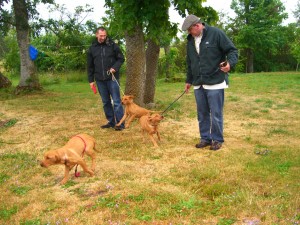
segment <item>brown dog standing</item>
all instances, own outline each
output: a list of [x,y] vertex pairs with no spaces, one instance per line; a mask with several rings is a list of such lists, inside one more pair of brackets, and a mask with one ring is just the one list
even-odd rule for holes
[[135,118],[140,118],[141,116],[149,114],[151,111],[141,107],[134,103],[133,100],[134,96],[130,95],[124,95],[122,98],[122,103],[125,107],[125,110],[124,115],[120,121],[116,126],[119,126],[127,119],[125,126],[125,128],[128,128],[130,124],[133,120]]
[[[69,173],[72,168],[77,164],[81,166],[84,171],[88,173],[92,176],[94,175],[95,167],[95,162],[96,156],[94,151],[95,149],[95,139],[87,134],[79,134],[74,136],[62,147],[58,149],[54,150],[47,151],[44,155],[44,159],[40,163],[41,166],[46,168],[52,165],[61,164],[65,164],[65,170],[64,179],[59,184],[65,184],[69,178]],[[84,154],[86,154],[91,157],[92,161],[92,169],[88,168],[86,163],[83,158]]]
[[145,115],[141,117],[140,117],[139,121],[142,129],[143,138],[144,136],[144,132],[147,132],[152,142],[155,147],[158,147],[158,145],[153,136],[155,134],[157,135],[159,142],[160,140],[160,135],[158,130],[158,126],[160,122],[163,118],[163,116],[157,113],[155,113],[151,115]]

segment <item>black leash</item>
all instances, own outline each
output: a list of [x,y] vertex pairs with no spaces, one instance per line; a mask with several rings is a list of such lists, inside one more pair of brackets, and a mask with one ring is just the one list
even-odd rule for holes
[[163,115],[172,105],[184,95],[186,91],[184,89],[184,92],[176,99],[160,114]]

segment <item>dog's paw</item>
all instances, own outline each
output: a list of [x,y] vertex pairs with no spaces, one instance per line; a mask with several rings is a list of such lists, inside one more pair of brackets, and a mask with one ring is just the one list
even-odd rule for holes
[[94,176],[94,172],[92,171],[88,174],[90,174],[90,176]]
[[62,180],[60,183],[60,185],[64,185],[67,181],[68,180]]

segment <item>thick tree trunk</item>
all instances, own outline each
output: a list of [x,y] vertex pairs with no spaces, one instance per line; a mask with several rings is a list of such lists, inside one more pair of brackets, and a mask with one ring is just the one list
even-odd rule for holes
[[155,94],[156,79],[158,64],[160,46],[153,41],[148,39],[147,43],[146,56],[146,79],[145,83],[144,102],[146,104],[153,103]]
[[143,100],[144,94],[145,72],[145,49],[144,36],[141,27],[136,27],[135,32],[129,34],[125,34],[126,48],[126,76],[127,74],[126,81],[125,94],[134,95],[134,102],[140,106],[144,106]]
[[11,86],[12,85],[11,81],[0,72],[0,88],[7,88]]
[[254,72],[253,68],[254,56],[252,49],[246,49],[246,73],[252,73]]
[[29,50],[28,50],[30,42],[29,37],[29,33],[30,27],[28,21],[28,14],[25,0],[13,0],[13,4],[15,16],[16,24],[17,40],[19,48],[21,64],[21,72],[19,84],[17,89],[39,89],[41,88],[38,77],[36,73],[35,68],[33,61],[29,58]]

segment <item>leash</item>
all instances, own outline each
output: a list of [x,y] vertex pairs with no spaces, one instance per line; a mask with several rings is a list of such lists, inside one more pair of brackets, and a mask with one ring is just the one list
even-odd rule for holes
[[[184,95],[186,91],[184,89],[184,92],[176,99],[160,114],[163,115],[172,105]],[[226,59],[224,62],[220,64],[220,67],[223,67],[227,65],[228,61]],[[218,68],[211,74],[210,75],[217,73],[220,69],[221,68]]]
[[[186,91],[184,89],[184,92],[176,99],[160,114],[162,115],[177,101],[184,95]],[[121,91],[123,95],[125,95],[121,88],[119,83],[115,77],[113,73],[108,70],[107,73],[108,75],[112,75],[112,80],[116,82],[119,87],[119,88]]]
[[115,77],[113,73],[108,70],[107,73],[107,75],[112,75],[112,80],[116,82],[119,87],[119,88],[121,91],[124,97],[124,95],[125,95],[121,88],[119,83]]
[[[77,135],[73,137],[78,137],[79,138],[83,141],[84,145],[84,149],[82,153],[82,157],[83,157],[86,150],[86,143],[83,138]],[[77,165],[76,163],[75,172],[75,177],[79,177],[80,176],[80,172],[77,172],[78,163]]]
[[176,99],[160,114],[163,115],[171,106],[183,96],[186,92],[184,89],[184,92]]

